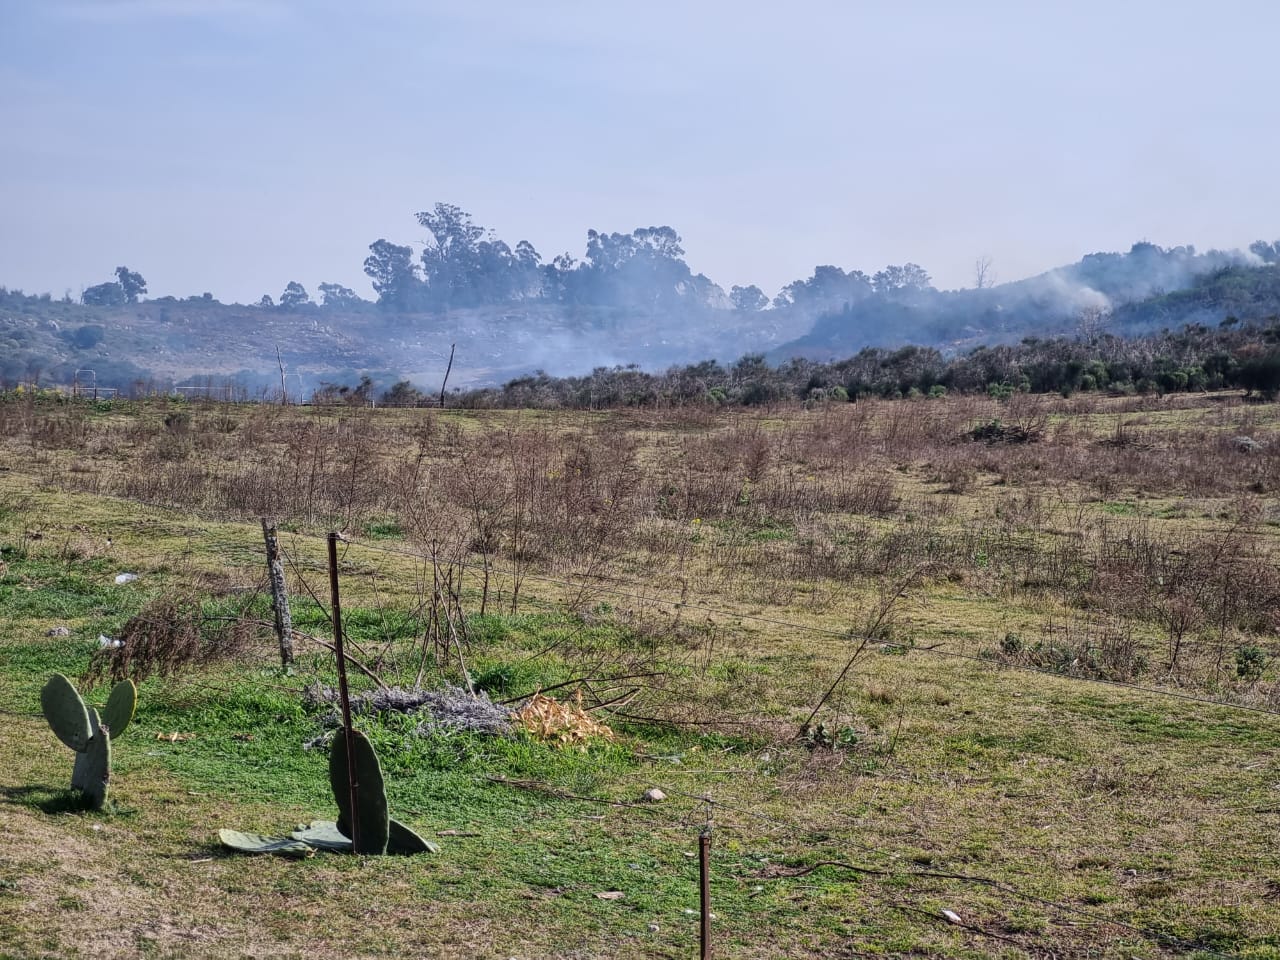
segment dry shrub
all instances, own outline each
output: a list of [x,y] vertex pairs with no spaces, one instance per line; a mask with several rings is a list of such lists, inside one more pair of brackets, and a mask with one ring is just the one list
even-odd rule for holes
[[582,745],[594,738],[613,740],[615,736],[611,728],[593,718],[583,706],[582,694],[579,688],[575,702],[563,703],[552,697],[536,694],[512,714],[512,718],[522,728],[538,739],[560,743]]
[[1081,789],[1087,793],[1112,795],[1142,793],[1148,793],[1156,789],[1160,781],[1164,780],[1164,771],[1159,768],[1142,772],[1131,770],[1120,758],[1110,758],[1102,764],[1090,767],[1078,778]]
[[881,684],[872,683],[866,689],[866,695],[869,701],[885,705],[891,705],[896,702],[897,698],[893,690],[886,686]]
[[1027,645],[1015,634],[1006,634],[995,657],[1007,663],[1028,666],[1069,676],[1127,682],[1137,679],[1148,669],[1149,663],[1129,624],[1122,621],[1095,622],[1082,618],[1069,618],[1062,622],[1049,621],[1043,625],[1041,638],[1033,644]]
[[951,494],[962,495],[971,491],[977,483],[978,476],[977,472],[969,462],[957,459],[945,464],[940,471],[939,479],[944,485],[944,491]]
[[153,600],[125,624],[115,645],[104,647],[95,654],[83,679],[88,687],[106,678],[116,681],[128,678],[139,684],[151,676],[172,677],[189,669],[240,656],[247,650],[260,627],[256,622],[242,616],[219,624],[216,630],[207,630],[200,599],[190,596],[169,596]]

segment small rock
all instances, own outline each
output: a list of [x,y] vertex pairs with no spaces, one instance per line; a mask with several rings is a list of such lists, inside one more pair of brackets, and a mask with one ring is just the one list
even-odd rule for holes
[[65,626],[57,626],[47,631],[45,636],[52,637],[66,637],[71,634],[71,630]]
[[667,799],[667,795],[661,789],[655,788],[651,788],[642,794],[642,800],[646,802],[650,802],[654,803],[663,801]]

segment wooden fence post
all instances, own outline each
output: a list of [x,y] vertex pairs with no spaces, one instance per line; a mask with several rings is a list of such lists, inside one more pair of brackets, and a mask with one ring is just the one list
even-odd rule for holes
[[286,587],[283,566],[281,561],[277,535],[277,528],[274,520],[262,517],[262,526],[267,556],[267,564],[272,597],[272,602],[276,632],[278,640],[282,666],[287,667],[293,662],[294,656],[292,632],[293,628]]

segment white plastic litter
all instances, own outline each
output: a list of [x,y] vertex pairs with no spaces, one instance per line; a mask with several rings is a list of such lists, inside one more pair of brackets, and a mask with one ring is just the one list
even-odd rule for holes
[[133,582],[139,579],[138,575],[131,573],[121,573],[115,577],[114,581],[116,585],[121,585]]
[[123,641],[111,638],[103,634],[99,634],[98,639],[99,647],[105,649],[117,649],[123,646]]

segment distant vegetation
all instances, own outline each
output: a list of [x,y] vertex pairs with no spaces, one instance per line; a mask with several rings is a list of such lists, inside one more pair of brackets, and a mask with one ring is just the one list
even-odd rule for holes
[[[1179,331],[1131,338],[1103,335],[1090,339],[1025,339],[1016,345],[982,346],[947,359],[935,348],[910,345],[893,350],[868,347],[848,359],[826,363],[797,359],[770,366],[762,355],[748,355],[729,365],[709,361],[650,374],[635,367],[596,369],[589,376],[557,378],[542,373],[514,380],[499,388],[467,391],[456,398],[459,405],[477,407],[568,407],[591,408],[676,405],[692,403],[757,405],[789,399],[816,403],[855,401],[860,398],[941,397],[951,392],[987,394],[1000,400],[1016,393],[1061,393],[1101,391],[1116,395],[1151,394],[1240,388],[1270,400],[1280,393],[1280,318],[1261,324],[1242,324],[1233,318],[1214,328],[1191,324]],[[388,391],[387,400],[401,400],[405,384]]]
[[[1175,352],[1131,361],[1130,351],[1098,338],[1154,335],[1157,349],[1166,331],[1190,325],[1190,341],[1208,343],[1200,328],[1215,328],[1232,316],[1258,324],[1280,315],[1280,241],[1256,241],[1245,251],[1198,250],[1139,242],[1123,253],[1098,252],[1035,277],[997,284],[990,258],[976,259],[972,287],[938,291],[926,269],[914,263],[890,264],[872,272],[823,263],[771,296],[756,284],[724,288],[687,264],[681,235],[669,225],[639,227],[628,232],[588,230],[581,260],[566,252],[546,259],[527,239],[510,245],[455,204],[439,203],[415,216],[425,234],[420,249],[378,238],[363,263],[377,302],[338,282],[320,282],[314,294],[296,279],[250,305],[222,304],[212,294],[146,299],[147,281],[139,271],[119,265],[111,279],[59,300],[0,288],[0,382],[68,380],[76,368],[92,367],[101,382],[123,386],[140,379],[240,372],[256,390],[278,378],[276,346],[285,347],[287,363],[308,370],[308,391],[339,374],[413,380],[455,341],[464,366],[454,383],[496,382],[541,368],[558,375],[629,363],[651,370],[710,358],[720,365],[756,353],[773,365],[799,358],[824,362],[817,376],[849,392],[986,388],[970,375],[978,345],[987,345],[985,384],[1031,382],[1031,389],[1081,389],[1146,382],[1181,390],[1179,370],[1193,383],[1232,383],[1232,368],[1249,378],[1254,358],[1237,356],[1214,372],[1210,352],[1194,360]],[[768,400],[769,383],[795,395],[794,370],[750,379],[765,385],[751,396]],[[729,395],[742,377],[713,371],[692,376]],[[1130,363],[1126,370],[1045,370],[1058,363]]]

